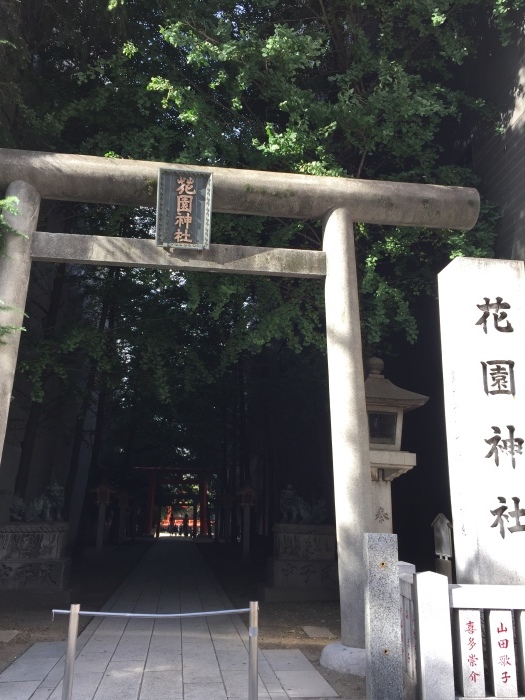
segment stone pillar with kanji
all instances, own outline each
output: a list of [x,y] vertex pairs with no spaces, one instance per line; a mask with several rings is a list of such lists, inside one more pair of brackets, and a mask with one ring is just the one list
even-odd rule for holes
[[447,439],[456,571],[457,582],[465,584],[525,584],[525,456],[523,448],[525,436],[525,288],[524,265],[521,261],[457,258],[439,274],[440,313]]

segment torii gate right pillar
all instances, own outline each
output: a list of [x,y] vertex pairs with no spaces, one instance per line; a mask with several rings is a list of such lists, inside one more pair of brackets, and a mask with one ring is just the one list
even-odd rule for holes
[[325,218],[323,248],[326,254],[326,277],[325,294],[327,347],[333,462],[341,615],[341,641],[344,646],[365,649],[364,588],[363,534],[370,531],[370,493],[371,487],[368,427],[364,388],[357,277],[352,219],[348,208],[333,209]]

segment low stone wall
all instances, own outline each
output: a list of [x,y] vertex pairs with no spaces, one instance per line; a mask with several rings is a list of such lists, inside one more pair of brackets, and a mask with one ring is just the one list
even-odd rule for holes
[[0,525],[0,590],[35,591],[64,591],[69,584],[70,560],[64,555],[67,542],[68,524],[61,522],[22,522]]
[[299,561],[296,559],[286,560],[270,558],[268,565],[268,572],[271,585],[279,587],[308,589],[307,588],[337,587],[338,581],[338,575],[337,564],[334,560],[333,562],[311,560],[309,561]]
[[274,525],[274,556],[268,560],[267,577],[267,584],[261,591],[262,599],[268,601],[317,600],[337,599],[339,594],[335,527],[328,525],[293,523]]

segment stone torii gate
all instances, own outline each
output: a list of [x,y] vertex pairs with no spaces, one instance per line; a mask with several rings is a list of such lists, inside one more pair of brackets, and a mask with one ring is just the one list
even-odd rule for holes
[[[341,644],[357,650],[365,648],[363,534],[372,531],[370,497],[371,483],[367,415],[365,403],[357,280],[353,231],[353,222],[470,230],[476,222],[479,210],[479,195],[474,189],[430,185],[375,181],[111,159],[97,157],[0,149],[0,187],[19,199],[19,214],[5,216],[9,224],[27,237],[8,236],[6,257],[0,260],[0,297],[11,310],[1,314],[3,325],[22,326],[31,260],[134,267],[151,267],[261,275],[325,278],[326,322],[334,482],[341,610]],[[103,236],[36,232],[40,198],[118,205],[155,207],[158,167],[213,172],[213,212],[323,220],[323,251],[311,251],[220,245],[211,245],[208,251],[181,250],[171,251],[156,247],[154,240],[112,238]],[[0,350],[0,452],[3,446],[20,336],[13,332]]]

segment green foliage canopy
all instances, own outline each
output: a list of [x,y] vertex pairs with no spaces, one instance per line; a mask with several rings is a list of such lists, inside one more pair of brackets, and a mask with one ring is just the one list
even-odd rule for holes
[[[490,112],[480,100],[460,89],[463,63],[475,60],[481,34],[497,30],[503,43],[524,3],[519,0],[400,0],[386,4],[378,0],[306,0],[298,4],[283,0],[155,2],[117,0],[108,6],[99,0],[88,4],[50,3],[41,0],[30,18],[22,12],[26,3],[7,2],[4,43],[0,47],[7,61],[3,119],[8,122],[2,145],[171,161],[352,177],[477,185],[472,169],[459,164],[458,125],[468,119],[488,118]],[[358,227],[358,244],[364,328],[370,347],[387,343],[389,332],[403,330],[409,342],[417,336],[412,306],[418,295],[433,290],[433,276],[454,254],[490,255],[495,215],[488,207],[475,231],[465,236],[448,231],[392,230],[379,227]],[[270,245],[276,237],[276,223],[218,225],[215,241]],[[317,248],[321,236],[316,225],[294,226],[281,221],[286,245]],[[226,300],[237,301],[229,283],[217,281],[217,293],[226,295],[216,308],[225,308]],[[249,297],[251,282],[247,282],[239,297]],[[311,339],[318,323],[304,330]]]
[[[176,4],[159,2],[164,14],[159,34],[173,51],[173,59],[149,79],[147,90],[158,93],[167,118],[183,132],[179,161],[327,175],[476,186],[478,181],[471,169],[459,163],[463,148],[457,149],[459,125],[468,118],[480,120],[491,116],[483,102],[460,88],[461,65],[468,59],[474,61],[481,33],[496,30],[504,43],[521,2],[470,0],[427,2],[408,0],[385,4],[378,0],[308,1],[298,4],[280,1],[222,2]],[[435,293],[435,274],[455,255],[491,255],[497,216],[493,207],[486,203],[475,231],[468,233],[358,226],[358,239],[363,327],[368,351],[388,349],[390,333],[402,331],[410,343],[418,336],[412,307],[420,294]],[[298,247],[319,246],[319,227],[298,226],[287,242]],[[128,41],[122,50],[129,60],[147,60],[149,47]],[[260,228],[259,240],[241,241],[268,245],[267,225]]]
[[[8,0],[0,4],[0,146],[345,177],[477,186],[477,180],[464,155],[470,134],[464,124],[495,118],[489,107],[463,87],[468,62],[475,62],[480,37],[490,32],[505,42],[523,9],[522,0],[328,0],[168,1],[120,0],[71,3],[64,0]],[[322,285],[315,282],[200,275],[168,277],[155,272],[120,270],[116,277],[96,270],[78,280],[92,301],[86,309],[87,325],[73,321],[67,329],[35,346],[26,368],[34,383],[37,398],[43,398],[45,377],[52,371],[68,382],[73,361],[80,351],[97,363],[99,384],[112,391],[123,411],[133,412],[140,393],[171,407],[170,422],[182,427],[179,400],[231,371],[236,362],[283,346],[295,353],[306,347],[324,348]],[[476,229],[470,233],[358,225],[356,231],[364,337],[367,352],[386,353],[400,333],[411,343],[418,337],[414,310],[420,295],[435,293],[435,275],[454,255],[491,255],[497,214],[486,202]],[[213,242],[320,249],[320,223],[217,215],[213,224]],[[67,230],[148,235],[152,214],[95,210],[91,215],[74,213]],[[113,310],[113,322],[95,331],[100,310],[108,302]],[[166,335],[166,318],[181,332]],[[164,421],[149,410],[150,425]],[[146,420],[148,409],[132,418]]]

